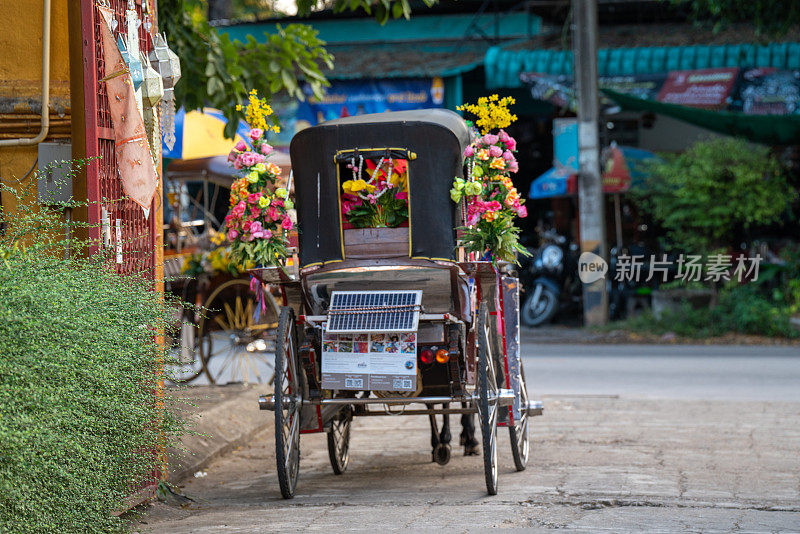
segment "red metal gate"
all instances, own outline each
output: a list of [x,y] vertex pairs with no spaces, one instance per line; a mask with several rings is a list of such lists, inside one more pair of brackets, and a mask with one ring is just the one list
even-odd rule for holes
[[[160,187],[151,204],[148,220],[139,205],[125,197],[117,165],[114,134],[109,110],[106,83],[101,81],[105,74],[100,24],[104,23],[97,12],[94,1],[81,0],[81,37],[83,57],[83,77],[86,156],[89,160],[86,170],[87,183],[89,238],[92,244],[90,253],[94,255],[102,246],[108,246],[117,271],[124,274],[139,274],[153,280],[154,288],[159,288],[158,249],[161,218],[157,210],[161,210]],[[146,475],[142,482],[131,487],[131,493],[120,513],[154,496],[161,473],[156,471]],[[125,18],[127,0],[107,0],[118,24],[114,32],[116,38],[126,27]],[[143,23],[139,28],[139,47],[145,53],[149,53],[153,46],[152,39]],[[143,0],[135,0],[137,14],[141,17]],[[156,391],[154,395],[154,403],[162,395],[164,391]],[[149,0],[154,9],[157,0]],[[159,454],[154,450],[142,454]]]
[[[86,157],[90,159],[87,168],[87,182],[89,239],[97,244],[92,252],[96,252],[103,242],[104,234],[111,237],[110,244],[106,238],[106,244],[111,247],[118,272],[128,274],[138,273],[156,281],[156,237],[158,232],[156,210],[162,208],[160,199],[157,194],[151,203],[149,219],[145,219],[143,210],[131,200],[125,198],[117,167],[114,136],[108,106],[106,83],[101,81],[105,74],[100,26],[101,22],[93,1],[82,0],[81,4],[85,116]],[[116,38],[126,27],[125,20],[126,0],[109,0],[109,5],[118,23],[114,33]],[[142,24],[139,28],[139,45],[142,52],[149,53],[153,45],[151,36]],[[142,0],[135,0],[137,14],[142,15]]]

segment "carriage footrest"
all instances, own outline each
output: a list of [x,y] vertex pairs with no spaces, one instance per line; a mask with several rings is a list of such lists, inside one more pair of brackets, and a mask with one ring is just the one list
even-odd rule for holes
[[539,416],[543,414],[543,403],[540,401],[528,401],[527,412],[527,416]]

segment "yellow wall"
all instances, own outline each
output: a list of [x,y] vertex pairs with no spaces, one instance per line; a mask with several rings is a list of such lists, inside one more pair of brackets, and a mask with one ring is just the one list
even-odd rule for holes
[[[40,109],[42,74],[42,42],[43,0],[1,0],[0,5],[0,139],[36,136],[40,129]],[[67,0],[51,0],[50,115],[51,127],[46,141],[63,140],[70,141],[70,87]],[[37,145],[18,147],[0,147],[0,178],[4,184],[9,184],[18,189],[36,188],[33,173],[25,178],[37,159]],[[5,209],[13,210],[17,202],[11,195],[3,194],[2,202]]]

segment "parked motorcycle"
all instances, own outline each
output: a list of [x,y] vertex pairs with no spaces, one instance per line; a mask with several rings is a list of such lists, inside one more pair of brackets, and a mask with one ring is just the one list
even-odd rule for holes
[[[527,326],[538,326],[550,322],[558,312],[574,311],[578,315],[582,308],[582,285],[577,275],[578,271],[579,247],[574,243],[568,243],[567,239],[551,229],[540,233],[540,247],[528,250],[533,254],[521,262],[520,275],[525,295],[523,304],[520,310],[521,323]],[[608,294],[610,320],[619,320],[650,307],[650,296],[652,289],[658,286],[658,280],[644,281],[649,269],[650,251],[641,245],[632,245],[621,252],[625,254],[643,257],[641,269],[641,281],[615,280],[615,276],[618,252],[616,247],[611,249],[609,275],[606,281]]]
[[540,244],[538,248],[529,249],[531,256],[524,259],[520,268],[520,277],[526,294],[520,313],[521,322],[527,326],[537,326],[550,322],[559,310],[571,305],[580,304],[580,283],[577,278],[578,246],[573,243],[568,243],[567,239],[553,230],[549,229],[540,233]]

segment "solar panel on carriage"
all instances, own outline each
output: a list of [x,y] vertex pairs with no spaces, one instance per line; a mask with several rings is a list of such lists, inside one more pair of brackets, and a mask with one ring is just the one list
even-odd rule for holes
[[328,312],[329,316],[326,330],[330,333],[402,332],[417,331],[421,306],[422,290],[396,290],[394,291],[334,291],[331,295],[331,300]]

